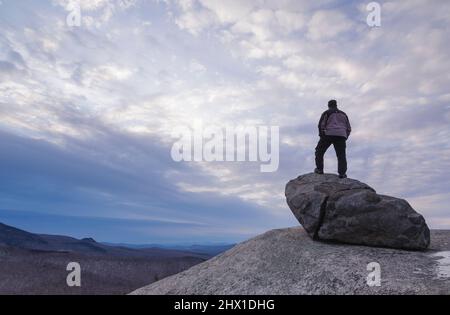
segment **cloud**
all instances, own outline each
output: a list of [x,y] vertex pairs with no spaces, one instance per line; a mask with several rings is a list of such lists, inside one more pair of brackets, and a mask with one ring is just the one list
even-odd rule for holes
[[[125,220],[144,218],[149,220],[195,223],[182,231],[190,237],[238,237],[296,223],[284,202],[283,189],[287,180],[313,169],[313,150],[317,140],[316,123],[329,98],[335,98],[350,117],[354,131],[348,143],[349,175],[366,182],[382,193],[420,201],[417,205],[434,226],[446,226],[447,216],[437,210],[448,198],[449,180],[445,170],[449,168],[449,77],[448,16],[421,1],[406,4],[387,2],[382,5],[382,26],[373,30],[365,24],[366,10],[362,3],[330,1],[166,1],[82,1],[84,24],[76,29],[65,26],[68,1],[56,1],[33,5],[31,12],[9,4],[0,13],[0,138],[8,149],[1,151],[3,181],[0,208],[65,215],[92,216]],[[195,121],[222,127],[226,125],[280,125],[280,167],[277,173],[261,174],[257,163],[175,163],[170,158],[173,130],[180,126],[191,126]],[[325,166],[330,172],[337,167],[334,154],[328,153]],[[141,240],[145,227],[140,226],[128,237]]]
[[129,79],[133,74],[137,70],[127,68],[112,64],[105,64],[107,65],[102,65],[89,70],[84,73],[82,81],[84,85],[90,86],[93,84],[98,83],[96,84],[102,83],[106,81],[112,81],[116,80],[119,81],[123,81]]
[[17,70],[14,64],[6,61],[0,61],[0,72],[8,73],[12,73],[16,71]]
[[183,15],[176,19],[176,23],[181,29],[185,29],[195,35],[198,34],[205,29],[214,25],[215,23],[215,17],[213,13],[208,10],[202,9],[203,10],[195,11],[191,10],[187,10]]
[[308,24],[308,35],[311,39],[316,40],[327,40],[339,35],[353,28],[351,21],[340,11],[336,10],[327,10],[315,12]]
[[89,11],[93,11],[104,8],[106,6],[113,3],[113,1],[107,0],[53,0],[53,3],[62,6],[66,8],[69,7],[73,7],[74,4],[79,4],[83,11],[84,10]]
[[[264,222],[266,216],[261,216],[261,209],[235,200],[231,197],[216,194],[214,204],[201,197],[197,198],[177,189],[179,176],[167,176],[166,171],[179,169],[187,178],[193,170],[187,169],[166,158],[167,148],[147,138],[125,135],[110,130],[105,134],[92,137],[89,143],[68,139],[65,147],[57,146],[42,140],[33,140],[2,133],[0,135],[4,149],[1,159],[1,171],[3,178],[0,197],[3,209],[13,209],[17,211],[32,211],[38,213],[57,215],[100,218],[123,220],[133,219],[154,220],[162,222],[188,222],[193,226],[191,231],[185,230],[187,236],[197,233],[195,226],[216,226],[220,221],[232,223],[233,229],[240,225],[244,231],[247,227],[246,220]],[[221,226],[220,231],[224,234],[231,227]],[[208,232],[214,238],[214,228]],[[32,164],[28,159],[31,155],[33,159]],[[208,216],[212,211],[214,216]]]
[[255,1],[249,0],[231,0],[225,3],[223,1],[217,0],[207,1],[209,0],[200,0],[201,5],[207,8],[216,14],[218,19],[222,23],[234,23],[243,18],[248,14],[253,11],[253,9],[261,3],[259,0]]

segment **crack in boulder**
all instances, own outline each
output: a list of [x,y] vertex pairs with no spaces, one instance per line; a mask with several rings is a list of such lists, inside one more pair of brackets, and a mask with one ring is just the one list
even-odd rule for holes
[[320,240],[320,238],[318,236],[319,231],[323,223],[324,218],[326,213],[327,202],[329,198],[329,196],[328,196],[326,197],[325,197],[320,207],[320,211],[319,216],[317,227],[314,233],[313,238],[315,240]]
[[345,191],[349,191],[354,190],[354,191],[361,190],[369,190],[375,193],[377,192],[372,188],[370,187],[350,187],[352,188],[347,188],[339,189],[335,191],[331,194],[325,197],[320,206],[320,210],[319,214],[318,223],[313,235],[313,239],[316,240],[320,240],[319,236],[318,235],[321,227],[322,227],[325,217],[328,204],[328,200],[333,197],[338,193]]

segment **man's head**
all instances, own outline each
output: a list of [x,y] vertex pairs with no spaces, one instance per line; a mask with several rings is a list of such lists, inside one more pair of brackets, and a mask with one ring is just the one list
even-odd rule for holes
[[328,102],[328,106],[330,109],[337,108],[337,101],[335,100],[331,100],[329,101]]

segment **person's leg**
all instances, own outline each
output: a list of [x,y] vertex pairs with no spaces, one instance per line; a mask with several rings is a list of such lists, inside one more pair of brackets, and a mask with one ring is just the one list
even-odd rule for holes
[[315,149],[315,159],[316,167],[319,171],[323,171],[324,167],[324,155],[327,150],[331,144],[331,142],[327,136],[322,136],[319,141]]
[[336,137],[333,142],[333,145],[335,149],[338,161],[338,171],[339,175],[345,175],[347,171],[346,149],[346,139],[342,137]]

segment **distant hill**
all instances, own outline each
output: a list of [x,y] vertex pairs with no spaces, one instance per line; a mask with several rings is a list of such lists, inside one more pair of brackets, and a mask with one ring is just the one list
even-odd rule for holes
[[138,257],[178,257],[189,256],[198,257],[206,259],[211,257],[211,253],[203,252],[196,253],[195,250],[185,250],[167,249],[154,247],[150,248],[133,248],[122,246],[113,246],[97,242],[92,238],[77,239],[72,237],[57,235],[35,234],[0,223],[0,246],[4,246],[37,251],[72,252],[86,254],[97,254],[123,256]]
[[[124,294],[165,277],[182,271],[192,266],[205,261],[213,256],[212,252],[216,253],[219,248],[198,251],[194,248],[183,250],[160,248],[156,247],[148,248],[131,248],[123,246],[113,246],[97,242],[91,238],[78,239],[71,237],[58,235],[35,234],[17,228],[0,223],[0,294]],[[67,273],[66,268],[69,262],[78,262],[81,266],[82,287],[67,287],[66,282]]]
[[157,248],[175,250],[179,251],[183,251],[206,254],[215,256],[216,255],[234,247],[237,244],[194,244],[190,245],[176,244],[171,245],[163,244],[138,244],[116,243],[109,243],[103,242],[103,244],[110,246],[115,246],[131,248],[136,249],[152,249]]

